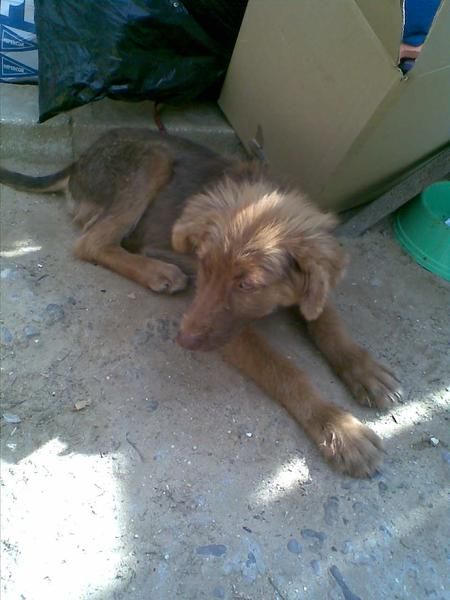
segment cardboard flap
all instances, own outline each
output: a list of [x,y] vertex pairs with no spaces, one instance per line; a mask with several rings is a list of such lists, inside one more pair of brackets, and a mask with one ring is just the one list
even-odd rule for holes
[[[250,0],[235,48],[219,103],[246,146],[255,135],[259,127],[265,140],[264,149],[270,163],[281,172],[298,172],[304,190],[315,194],[341,161],[383,99],[400,79],[400,74],[361,11],[354,1],[325,3],[326,2],[288,0],[278,3],[271,0]],[[323,174],[319,180],[315,175],[318,170]]]
[[404,80],[392,90],[369,123],[366,129],[354,144],[318,199],[323,207],[338,209],[343,206],[365,202],[373,198],[373,192],[386,185],[389,180],[449,142],[450,106],[450,71],[442,69],[419,78]]
[[402,35],[403,23],[403,18],[400,0],[354,0],[358,6],[376,35],[394,63],[397,63]]
[[429,35],[425,41],[424,46],[411,72],[412,77],[418,77],[430,72],[442,69],[450,66],[450,0],[443,0],[434,19]]

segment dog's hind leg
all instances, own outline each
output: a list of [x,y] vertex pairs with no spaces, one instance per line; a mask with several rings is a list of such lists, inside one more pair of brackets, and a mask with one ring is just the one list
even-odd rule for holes
[[163,159],[143,162],[143,166],[133,173],[133,177],[125,180],[122,189],[116,190],[110,204],[106,208],[96,207],[82,202],[78,202],[78,214],[82,214],[84,204],[89,208],[85,212],[84,234],[76,241],[74,251],[76,256],[80,259],[99,264],[156,292],[173,293],[185,288],[188,280],[185,274],[175,265],[144,256],[130,253],[121,246],[121,242],[134,229],[156,194],[166,183],[170,175],[170,166]]

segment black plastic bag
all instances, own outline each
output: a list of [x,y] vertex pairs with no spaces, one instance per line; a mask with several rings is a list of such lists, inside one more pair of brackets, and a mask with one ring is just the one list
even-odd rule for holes
[[141,100],[148,99],[159,102],[179,103],[196,99],[212,99],[217,98],[228,64],[248,0],[133,0],[37,0],[35,15],[39,47],[39,101],[40,123],[59,113],[105,97],[124,100]]

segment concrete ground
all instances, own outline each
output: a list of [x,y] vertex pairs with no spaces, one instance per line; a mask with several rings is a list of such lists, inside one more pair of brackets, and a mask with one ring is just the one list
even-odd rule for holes
[[[76,232],[57,196],[19,193],[1,186],[1,381],[2,385],[1,454],[2,600],[173,600],[298,600],[449,599],[450,541],[448,499],[450,464],[449,285],[413,263],[396,244],[388,221],[348,245],[353,257],[348,276],[334,296],[355,337],[399,374],[405,389],[405,402],[383,415],[356,406],[321,358],[284,314],[271,318],[262,326],[276,345],[309,371],[322,393],[350,410],[384,437],[387,453],[382,472],[371,480],[353,480],[332,473],[288,414],[212,354],[187,353],[172,341],[189,295],[161,298],[101,268],[75,261],[70,253]],[[41,126],[35,125],[36,89],[3,85],[0,128],[2,164],[31,173],[49,172],[65,163],[99,130],[128,122],[152,125],[149,106],[100,103]],[[185,134],[231,152],[238,147],[233,134],[213,109],[206,108],[215,126],[207,128],[194,107],[192,114],[167,117],[175,129],[188,122]]]

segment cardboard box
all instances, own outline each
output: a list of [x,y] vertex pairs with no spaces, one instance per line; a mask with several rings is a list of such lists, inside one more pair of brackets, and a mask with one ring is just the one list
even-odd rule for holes
[[13,83],[38,83],[38,51],[34,15],[34,0],[0,0],[0,82]]
[[331,2],[324,0],[250,0],[245,15],[219,101],[220,106],[245,145],[255,138],[262,144],[265,155],[274,170],[284,174],[322,206],[339,211],[364,203],[388,187],[390,180],[450,141],[450,0],[443,0],[423,49],[412,70],[405,77],[397,66],[402,30],[401,0],[343,0]]

